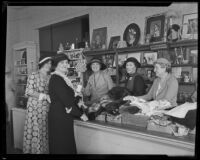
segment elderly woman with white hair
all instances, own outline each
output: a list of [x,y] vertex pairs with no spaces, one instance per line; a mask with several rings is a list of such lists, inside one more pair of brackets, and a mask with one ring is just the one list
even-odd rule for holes
[[[148,93],[142,96],[138,96],[137,98],[142,99],[147,101],[154,100],[158,101],[160,100],[169,102],[171,107],[173,107],[177,106],[177,102],[178,86],[178,82],[176,78],[170,73],[171,71],[171,64],[167,59],[163,58],[159,58],[154,64],[154,70],[156,74],[157,78],[155,79],[151,88]],[[127,97],[124,99],[128,99],[131,97]]]

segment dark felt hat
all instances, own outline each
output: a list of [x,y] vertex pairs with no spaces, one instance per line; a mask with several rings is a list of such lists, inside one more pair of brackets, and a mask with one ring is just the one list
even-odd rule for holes
[[139,68],[141,65],[136,58],[132,57],[130,57],[124,62],[123,67],[126,68],[126,64],[129,62],[133,62],[135,64],[136,68]]
[[67,60],[70,61],[70,60],[67,55],[63,53],[58,53],[60,54],[56,54],[53,58],[53,63],[56,67],[58,63],[63,60]]
[[91,70],[91,64],[97,62],[95,63],[99,63],[101,66],[100,70],[102,70],[106,69],[106,65],[103,63],[101,58],[92,58],[91,60],[87,65],[87,69],[90,70]]

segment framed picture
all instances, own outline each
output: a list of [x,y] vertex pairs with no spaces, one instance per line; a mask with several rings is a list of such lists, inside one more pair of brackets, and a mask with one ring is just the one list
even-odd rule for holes
[[167,21],[167,19],[165,13],[161,13],[163,14],[159,14],[148,17],[146,17],[145,26],[145,32],[144,30],[145,36],[145,43],[149,43],[160,42],[166,41]]
[[144,52],[143,55],[144,53],[143,59],[143,63],[146,64],[153,65],[153,64],[157,59],[157,52]]
[[114,36],[110,38],[109,46],[108,49],[112,49],[117,48],[118,43],[120,40],[120,36]]
[[106,47],[107,41],[107,27],[103,27],[103,28],[94,29],[93,32],[92,36],[91,49],[106,49],[107,45]]
[[189,14],[183,15],[183,22],[182,37],[184,39],[197,39],[198,37],[198,20],[197,13],[191,13],[193,14]]
[[126,41],[127,47],[134,47],[138,44],[140,37],[140,29],[138,25],[134,23],[133,23],[129,25],[128,25],[125,30],[123,36],[123,40]]

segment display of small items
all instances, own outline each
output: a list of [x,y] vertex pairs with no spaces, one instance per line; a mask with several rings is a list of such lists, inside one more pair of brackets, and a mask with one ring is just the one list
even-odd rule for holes
[[27,74],[27,67],[21,67],[19,68],[18,69],[18,74]]
[[27,98],[25,97],[18,97],[19,99],[18,100],[18,104],[20,108],[26,108],[27,102]]
[[75,70],[75,68],[69,68],[68,73],[67,75],[70,76],[78,76],[78,74]]
[[188,92],[178,92],[177,97],[177,103],[181,103],[180,104],[187,102],[191,102],[191,98],[192,94]]
[[114,55],[112,55],[106,54],[108,55],[103,55],[102,58],[104,65],[105,63],[108,68],[112,68],[113,66],[114,59]]
[[26,84],[27,82],[27,77],[20,77],[18,80],[18,84]]
[[182,71],[181,74],[181,82],[183,82],[187,83],[192,82],[191,76],[189,72],[187,71]]

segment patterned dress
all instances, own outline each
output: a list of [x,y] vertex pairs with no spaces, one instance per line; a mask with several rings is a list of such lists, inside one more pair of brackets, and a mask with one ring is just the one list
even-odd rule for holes
[[48,76],[46,80],[44,78],[40,76],[39,72],[33,72],[28,78],[25,94],[28,98],[26,114],[24,130],[23,147],[23,152],[25,153],[38,154],[47,154],[49,153],[48,134],[48,119],[49,103],[45,100],[43,100],[39,101],[39,99],[32,96],[30,96],[36,93],[43,93],[48,94],[48,87],[50,76]]

